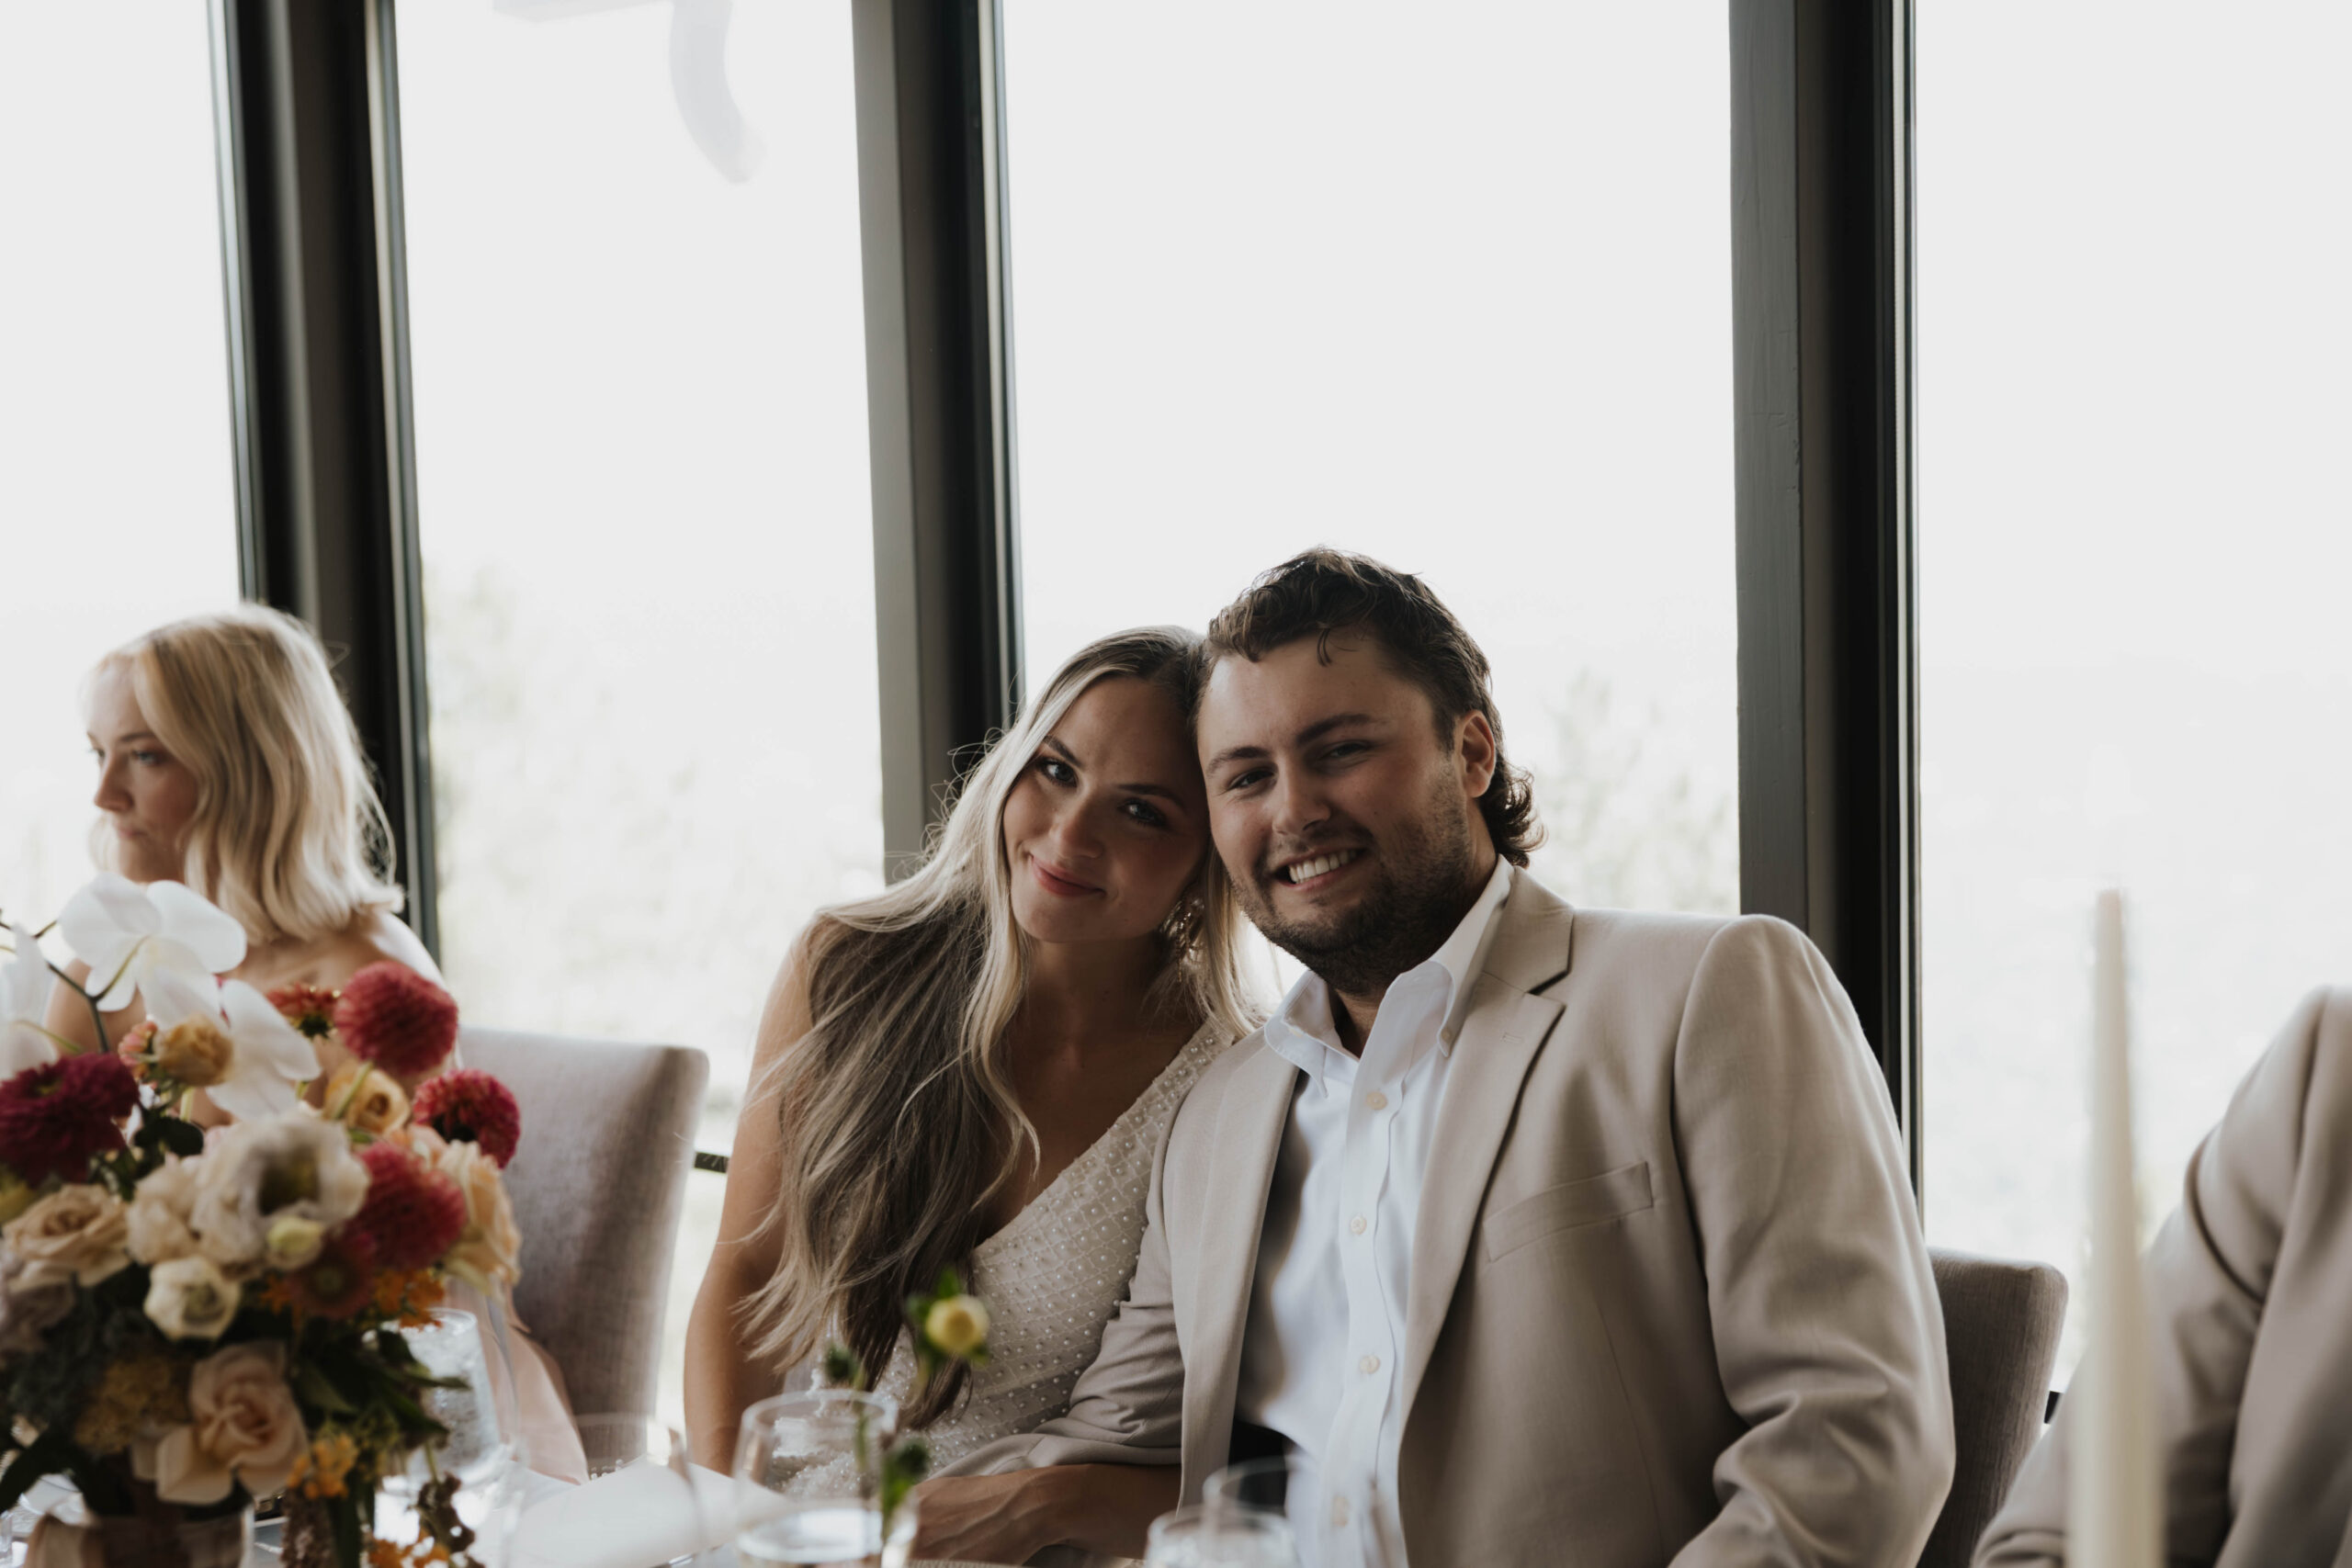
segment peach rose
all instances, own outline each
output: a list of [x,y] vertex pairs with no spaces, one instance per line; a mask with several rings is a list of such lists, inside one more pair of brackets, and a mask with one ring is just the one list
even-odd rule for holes
[[176,1504],[199,1505],[221,1502],[238,1483],[257,1498],[282,1492],[297,1460],[307,1449],[310,1441],[285,1378],[286,1349],[282,1342],[256,1341],[230,1347],[195,1365],[187,1393],[192,1422],[133,1447],[134,1473],[155,1483],[159,1498]]
[[175,1023],[155,1034],[150,1046],[157,1071],[190,1088],[209,1088],[219,1084],[227,1077],[235,1058],[235,1045],[214,1018],[198,1014]]
[[444,1258],[444,1265],[481,1291],[491,1292],[493,1280],[512,1284],[519,1279],[520,1236],[510,1201],[494,1160],[471,1140],[448,1143],[427,1132],[419,1141],[436,1169],[456,1183],[465,1199],[467,1218],[458,1242]]
[[37,1201],[0,1231],[7,1245],[31,1269],[73,1276],[83,1286],[93,1286],[130,1265],[126,1206],[100,1187],[78,1184],[66,1186]]
[[322,1100],[330,1114],[357,1132],[379,1137],[405,1124],[411,1112],[408,1096],[396,1080],[370,1064],[355,1058],[345,1061],[329,1079]]

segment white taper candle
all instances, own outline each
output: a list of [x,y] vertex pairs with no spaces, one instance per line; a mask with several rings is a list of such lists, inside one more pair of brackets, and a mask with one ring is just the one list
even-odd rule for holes
[[2147,1310],[2140,1264],[2131,1101],[2127,993],[2122,905],[2119,892],[2100,893],[2095,917],[2095,966],[2091,1090],[2091,1248],[2087,1295],[2089,1338],[2085,1359],[2066,1396],[2074,1409],[2068,1561],[2075,1568],[2156,1568],[2161,1562],[2161,1495]]

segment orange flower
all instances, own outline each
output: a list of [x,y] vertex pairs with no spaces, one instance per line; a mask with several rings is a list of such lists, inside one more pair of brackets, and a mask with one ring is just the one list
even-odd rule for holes
[[346,1494],[347,1476],[358,1459],[357,1444],[346,1432],[335,1431],[319,1437],[297,1460],[287,1484],[311,1498],[340,1497]]
[[421,1327],[430,1322],[429,1314],[447,1296],[444,1284],[425,1269],[393,1270],[378,1277],[374,1307],[379,1315],[396,1318],[400,1327]]

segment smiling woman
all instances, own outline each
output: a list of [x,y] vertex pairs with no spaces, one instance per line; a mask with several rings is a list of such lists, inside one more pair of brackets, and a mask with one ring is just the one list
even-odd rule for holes
[[[1201,777],[1185,723],[1197,639],[1171,627],[1121,633],[1080,651],[966,780],[926,863],[887,894],[825,912],[802,934],[772,992],[730,1168],[720,1240],[697,1300],[688,1342],[688,1415],[695,1441],[725,1452],[740,1414],[838,1333],[927,1434],[940,1463],[1060,1415],[1133,1271],[1142,1230],[1144,1190],[1159,1132],[1202,1068],[1251,1022],[1234,960],[1238,914],[1210,840]],[[903,1303],[952,1267],[991,1305],[990,1362],[913,1389],[901,1334]],[[1172,1499],[1173,1476],[1061,1475],[1055,1538],[1125,1550]],[[925,1555],[952,1555],[963,1524],[998,1509],[956,1482],[927,1502]]]

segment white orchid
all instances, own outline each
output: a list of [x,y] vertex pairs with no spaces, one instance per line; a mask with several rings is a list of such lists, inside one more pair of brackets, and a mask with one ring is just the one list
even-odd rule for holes
[[235,920],[182,884],[165,879],[143,886],[108,873],[96,877],[71,897],[58,919],[58,931],[67,944],[90,968],[89,986],[100,988],[98,1005],[105,1011],[119,1010],[158,974],[170,973],[202,980],[234,969],[245,957],[248,938]]
[[158,968],[148,975],[143,988],[149,1017],[156,1023],[158,1044],[175,1029],[213,1030],[227,1038],[228,1061],[204,1090],[216,1105],[240,1122],[291,1111],[298,1102],[296,1086],[320,1075],[315,1046],[286,1021],[263,994],[243,981],[231,980],[217,986],[209,975],[192,980],[175,969]]
[[0,924],[12,953],[0,975],[0,1079],[56,1059],[60,1042],[45,1027],[46,1010],[54,980],[35,932],[22,928]]

